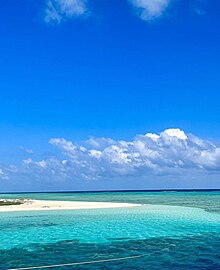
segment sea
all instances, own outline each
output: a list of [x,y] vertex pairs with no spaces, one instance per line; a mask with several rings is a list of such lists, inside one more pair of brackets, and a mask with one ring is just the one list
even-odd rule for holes
[[[220,270],[220,191],[216,190],[208,191],[169,191],[85,192],[39,193],[0,194],[0,198],[26,198],[46,200],[78,201],[117,202],[137,203],[142,205],[137,207],[125,208],[78,210],[59,210],[0,213],[0,270],[26,268],[30,269],[56,269],[60,270],[79,269],[124,269],[180,269],[184,270],[199,269]],[[44,266],[55,266],[52,268],[48,268]],[[44,267],[46,268],[32,268],[34,267]]]

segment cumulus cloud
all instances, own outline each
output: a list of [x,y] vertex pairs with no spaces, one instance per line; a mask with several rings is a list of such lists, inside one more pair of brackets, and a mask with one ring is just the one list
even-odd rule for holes
[[172,0],[129,0],[129,1],[133,7],[136,13],[142,20],[149,21],[153,20],[159,17],[165,12],[169,5],[171,1]]
[[207,175],[216,174],[220,174],[220,146],[213,142],[198,137],[191,134],[187,134],[183,131],[177,128],[167,129],[158,134],[152,133],[147,133],[143,135],[137,135],[132,141],[122,140],[114,140],[110,138],[91,138],[80,143],[75,143],[62,138],[50,138],[49,143],[58,150],[58,154],[41,160],[34,160],[30,158],[23,160],[21,166],[16,166],[0,167],[0,179],[4,180],[21,176],[24,178],[42,182],[42,180],[47,182],[54,181],[62,182],[63,181],[87,181],[109,179],[116,179],[119,177],[126,179],[129,177],[141,179],[145,179],[154,177],[162,177],[179,176],[184,177],[185,174],[195,173]]
[[137,135],[132,141],[120,140],[115,140],[108,138],[91,138],[79,144],[67,140],[63,138],[54,138],[50,139],[49,143],[58,149],[60,154],[41,160],[36,161],[30,158],[23,160],[21,167],[10,166],[6,168],[1,168],[0,173],[1,178],[13,176],[19,174],[33,176],[38,179],[44,178],[61,180],[64,179],[82,179],[89,180],[128,176],[145,178],[152,175],[180,175],[187,171],[210,172],[220,172],[220,146],[210,141],[202,139],[191,134],[186,134],[183,130],[171,128],[164,131],[158,134],[152,133],[148,133],[144,135]]
[[138,135],[131,141],[120,140],[116,141],[111,139],[99,138],[93,138],[80,145],[75,144],[62,138],[51,139],[50,143],[59,148],[66,157],[70,166],[80,169],[90,172],[90,176],[94,177],[101,176],[106,173],[127,175],[128,174],[153,173],[165,173],[172,170],[175,172],[179,169],[185,169],[220,170],[220,147],[209,141],[197,137],[191,134],[187,134],[183,131],[179,129],[167,129],[159,134],[149,133],[145,135]]
[[46,22],[52,22],[59,23],[63,20],[70,18],[81,16],[83,16],[87,11],[87,1],[85,0],[47,0],[46,3],[45,13],[45,17],[44,18]]

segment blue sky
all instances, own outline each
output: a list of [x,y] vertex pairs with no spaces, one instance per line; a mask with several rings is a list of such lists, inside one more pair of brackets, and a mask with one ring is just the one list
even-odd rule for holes
[[[0,171],[2,175],[0,182],[0,190],[32,190],[141,188],[204,187],[219,188],[220,154],[218,154],[220,137],[220,95],[219,91],[220,33],[220,1],[196,0],[122,0],[118,1],[82,0],[27,0],[15,1],[9,0],[1,2],[0,31],[1,38],[0,49],[0,89],[1,93],[0,106]],[[134,142],[137,134],[158,133],[161,141],[153,146],[147,142],[145,146],[145,151],[152,148],[163,156],[152,163],[157,165],[152,172],[144,159],[137,165],[131,157],[132,170],[114,159],[112,153],[107,158],[103,153],[115,146],[122,147],[119,141]],[[97,165],[97,160],[90,160],[90,154],[74,153],[80,163],[86,160],[85,171],[92,167],[95,172],[91,178],[91,171],[82,177],[83,168],[76,168],[73,158],[73,153],[66,149],[65,142],[70,142],[78,147],[86,144],[90,137],[97,139],[101,137],[113,139],[111,143],[101,147],[102,159]],[[52,157],[58,162],[65,160],[71,163],[71,169],[57,167],[56,169],[66,171],[62,176],[48,164],[43,170],[39,162],[43,161],[50,163]],[[191,132],[203,141],[203,151],[200,144],[193,147],[199,151],[199,157],[192,159],[192,143],[197,143],[189,137]],[[181,144],[188,159],[174,155],[173,146],[177,152]],[[179,128],[174,135],[164,138],[164,129]],[[57,148],[49,142],[52,138],[63,139],[62,146]],[[209,169],[200,160],[211,152]],[[126,148],[122,151],[144,155],[141,150]],[[180,131],[184,131],[189,141],[187,144],[179,137]],[[87,152],[93,150],[100,151],[99,146],[86,146]],[[161,159],[168,159],[167,154],[172,162],[165,166]],[[193,177],[192,181],[187,180],[186,173]],[[171,145],[165,147],[170,139],[174,140]],[[97,170],[96,166],[104,168],[102,172]],[[177,166],[179,160],[185,164]],[[118,166],[124,170],[118,173]],[[169,171],[175,167],[180,170]]]

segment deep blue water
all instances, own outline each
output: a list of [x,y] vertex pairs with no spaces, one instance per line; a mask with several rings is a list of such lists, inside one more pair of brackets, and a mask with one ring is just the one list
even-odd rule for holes
[[72,267],[62,267],[56,269],[211,269],[220,269],[220,192],[122,192],[90,193],[57,193],[5,194],[0,197],[25,197],[37,199],[94,201],[107,201],[141,203],[146,205],[133,208],[53,211],[35,212],[0,213],[0,269],[67,263],[84,261],[99,260],[136,255],[145,255],[140,258]]

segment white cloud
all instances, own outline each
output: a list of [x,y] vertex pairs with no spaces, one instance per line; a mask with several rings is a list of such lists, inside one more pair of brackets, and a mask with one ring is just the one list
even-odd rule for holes
[[67,18],[71,18],[75,17],[82,16],[87,12],[87,1],[85,0],[47,0],[46,3],[45,13],[45,17],[44,18],[46,22],[54,22],[59,23],[63,20]]
[[34,151],[30,148],[25,148],[22,146],[20,146],[20,150],[25,153],[28,154],[34,154]]
[[93,147],[100,148],[106,147],[115,143],[115,141],[113,139],[109,138],[103,138],[105,137],[99,138],[95,138],[93,137],[89,139],[90,140],[85,141]]
[[164,134],[168,135],[170,137],[176,137],[178,139],[182,140],[186,140],[187,138],[186,133],[185,135],[184,131],[181,130],[177,128],[178,129],[174,129],[175,128],[171,129],[168,129],[164,131]]
[[75,144],[64,139],[54,139],[50,140],[51,144],[56,146],[67,156],[71,166],[79,168],[85,168],[93,174],[92,177],[109,173],[116,174],[123,172],[122,174],[139,174],[140,172],[158,174],[172,171],[175,173],[177,169],[185,169],[220,170],[220,147],[209,141],[197,137],[191,134],[187,134],[183,131],[179,129],[168,129],[158,134],[148,133],[145,135],[137,135],[134,140],[130,141],[115,140],[102,138],[93,138],[85,142],[83,146]]
[[[45,22],[49,23],[50,22],[60,23],[64,20],[69,19],[76,17],[80,17],[88,15],[88,0],[45,0],[45,5],[43,13]],[[131,5],[133,9],[135,14],[145,21],[152,21],[160,17],[165,14],[167,10],[170,6],[173,0],[125,0]],[[185,4],[186,8],[191,9],[189,10],[199,15],[205,14],[205,1],[201,0],[191,0],[189,6],[189,2]]]
[[191,134],[187,134],[183,131],[179,129],[168,129],[158,134],[148,133],[145,135],[137,135],[132,141],[119,140],[115,140],[108,138],[92,138],[79,144],[68,141],[63,138],[54,138],[50,139],[49,143],[60,150],[60,154],[42,160],[36,161],[30,158],[23,161],[21,167],[10,166],[6,168],[1,167],[0,174],[0,178],[11,177],[18,175],[26,176],[37,179],[46,179],[62,181],[68,180],[93,180],[131,176],[144,179],[148,177],[163,175],[168,177],[172,175],[176,176],[180,175],[184,176],[186,172],[209,174],[216,172],[220,173],[220,146],[207,140],[202,139]]
[[0,168],[0,180],[8,180],[9,178],[5,169],[4,168]]
[[165,12],[169,5],[171,1],[172,0],[129,0],[129,1],[132,5],[134,7],[135,11],[140,18],[146,21],[154,20],[155,19],[159,17]]

